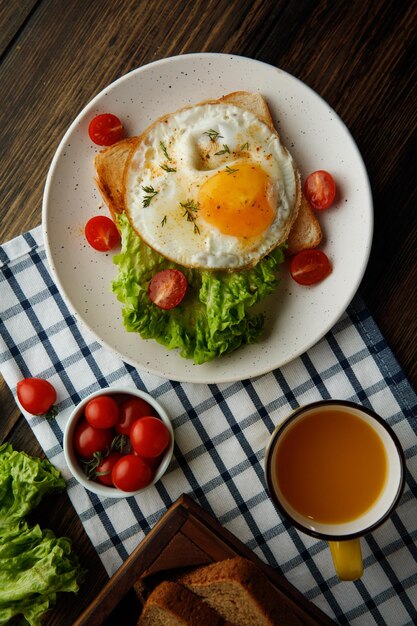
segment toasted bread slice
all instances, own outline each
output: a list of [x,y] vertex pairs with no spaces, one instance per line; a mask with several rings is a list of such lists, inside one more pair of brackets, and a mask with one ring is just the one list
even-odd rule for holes
[[285,610],[281,598],[264,573],[251,561],[239,556],[210,564],[197,569],[180,577],[179,582],[195,594],[203,599],[207,604],[227,621],[240,626],[275,626],[284,622],[282,618]]
[[155,588],[148,598],[145,604],[137,626],[198,626],[202,625],[213,626],[225,626],[225,621],[219,614],[197,596],[186,588],[174,582],[167,581],[163,581]]
[[302,193],[301,203],[299,212],[290,232],[287,241],[287,248],[286,253],[292,255],[305,249],[309,249],[317,247],[320,243],[322,239],[322,230],[319,222],[310,204],[304,194]]
[[257,117],[263,122],[268,125],[272,132],[276,132],[269,108],[264,98],[259,94],[251,93],[242,91],[238,91],[226,95],[220,98],[218,102],[225,103],[229,103],[249,111]]
[[108,207],[115,222],[116,215],[124,212],[123,173],[130,153],[134,148],[137,142],[137,137],[124,139],[113,145],[100,151],[96,156],[94,162],[96,173],[96,182],[103,199]]
[[[125,167],[129,158],[140,138],[134,137],[125,139],[101,151],[96,155],[94,163],[96,172],[96,182],[103,198],[108,207],[113,219],[125,210],[124,199],[124,177]],[[301,200],[299,208],[296,213],[296,217],[288,237],[288,253],[293,254],[303,249],[315,247],[320,243],[322,236],[320,225],[304,194],[300,193]],[[215,102],[226,102],[250,111],[274,131],[274,124],[267,104],[262,95],[239,91],[222,97]]]

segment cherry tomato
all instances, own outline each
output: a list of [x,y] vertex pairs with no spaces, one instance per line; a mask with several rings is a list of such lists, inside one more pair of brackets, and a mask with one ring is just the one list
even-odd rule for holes
[[115,426],[115,430],[119,433],[129,435],[132,424],[141,417],[148,416],[155,416],[155,411],[151,405],[143,399],[135,397],[130,397],[121,404],[120,409],[119,417]]
[[188,285],[186,277],[181,271],[173,269],[168,269],[161,271],[154,275],[149,284],[148,291],[149,296],[152,302],[160,308],[167,310],[176,307],[183,299],[187,290]]
[[91,140],[96,144],[102,146],[109,146],[121,140],[124,136],[124,128],[119,118],[112,114],[108,113],[104,113],[97,116],[91,120],[88,128],[88,132]]
[[120,235],[114,222],[106,216],[102,215],[98,215],[91,218],[85,225],[85,236],[88,242],[95,250],[103,252],[109,251],[117,245],[120,241]]
[[104,452],[112,443],[114,432],[110,429],[98,429],[91,426],[86,419],[81,419],[75,430],[74,437],[74,445],[77,452],[82,458],[91,458],[95,452]]
[[24,409],[33,415],[46,415],[51,416],[57,412],[52,410],[57,397],[55,388],[46,380],[38,378],[27,378],[17,383],[17,394],[19,402]]
[[[153,458],[149,457],[145,458],[146,463],[149,465],[153,473],[155,473],[159,467],[161,463],[164,456],[163,452],[162,454],[158,456]],[[136,456],[141,456],[133,449],[132,453]]]
[[290,265],[290,272],[293,279],[301,285],[310,285],[318,282],[322,280],[331,273],[331,265],[329,260],[325,253],[317,249],[311,249],[309,250],[304,250],[293,256]]
[[117,461],[112,470],[112,481],[115,486],[123,491],[135,491],[147,486],[152,481],[152,470],[145,460],[138,456],[132,454],[128,454],[123,456]]
[[113,468],[119,459],[122,458],[122,454],[118,452],[111,452],[110,454],[101,460],[101,461],[97,466],[95,473],[97,480],[101,483],[109,486],[113,486],[112,473]]
[[336,186],[333,177],[327,172],[323,170],[319,170],[310,174],[305,181],[304,186],[304,192],[308,200],[314,209],[319,210],[323,210],[329,208],[335,199],[336,191]]
[[130,432],[130,438],[132,446],[137,453],[142,456],[152,458],[159,456],[168,447],[170,440],[170,434],[167,427],[160,419],[153,417],[143,417],[135,422],[132,426]]
[[115,400],[110,395],[102,395],[94,398],[88,402],[85,408],[85,416],[89,424],[94,427],[100,429],[105,429],[113,427],[117,422],[119,414],[119,407]]

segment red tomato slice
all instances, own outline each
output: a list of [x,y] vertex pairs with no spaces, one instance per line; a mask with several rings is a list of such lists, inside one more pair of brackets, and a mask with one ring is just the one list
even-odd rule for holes
[[309,250],[304,250],[292,257],[290,265],[290,272],[293,279],[301,285],[310,285],[318,282],[322,280],[331,273],[331,265],[329,260],[325,253],[320,250],[314,249]]
[[92,458],[95,452],[103,452],[110,448],[114,434],[111,429],[99,429],[92,427],[85,419],[81,419],[77,426],[74,435],[74,446],[78,454],[83,458]]
[[114,222],[109,217],[102,215],[91,217],[91,219],[85,224],[85,235],[88,242],[94,249],[103,252],[108,251],[115,247],[120,241],[120,235]]
[[97,116],[91,120],[88,128],[88,132],[91,140],[96,144],[102,146],[110,146],[119,141],[124,137],[124,129],[122,124],[118,117],[109,113],[105,113]]
[[155,416],[155,412],[152,406],[142,398],[132,397],[126,400],[121,404],[119,417],[115,426],[115,430],[119,433],[129,435],[131,427],[137,419],[147,416]]
[[90,400],[85,407],[85,416],[90,425],[96,428],[105,429],[113,427],[117,422],[119,415],[119,407],[115,400],[110,396],[106,395],[98,396]]
[[336,186],[333,177],[327,172],[323,170],[319,170],[310,174],[305,181],[304,186],[304,192],[308,200],[314,209],[319,210],[323,210],[329,208],[334,201],[336,193]]
[[176,307],[183,299],[187,290],[188,284],[186,277],[181,271],[173,269],[168,269],[161,271],[154,275],[149,284],[148,291],[149,296],[152,302],[160,308],[167,310]]
[[46,380],[38,378],[27,378],[17,383],[17,395],[20,403],[24,410],[28,411],[30,414],[39,416],[46,414],[52,416],[57,412],[52,410],[57,397],[55,388]]
[[134,450],[140,455],[146,458],[152,458],[160,456],[164,450],[168,447],[170,440],[170,434],[167,427],[160,419],[153,417],[143,417],[135,422],[131,428],[130,433],[130,439]]
[[127,454],[117,461],[112,470],[112,480],[114,485],[120,490],[129,492],[132,491],[136,491],[145,487],[151,482],[153,473],[150,467],[145,460],[138,456],[131,454]]

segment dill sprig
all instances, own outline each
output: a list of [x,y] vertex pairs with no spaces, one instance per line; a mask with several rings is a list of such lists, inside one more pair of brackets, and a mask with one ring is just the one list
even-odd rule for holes
[[174,168],[169,167],[167,164],[160,164],[160,167],[164,170],[169,173],[171,172],[175,172],[178,171]]
[[160,143],[160,147],[162,151],[163,152],[166,159],[170,162],[172,162],[172,160],[170,156],[168,154],[167,149],[165,145],[161,140]]
[[183,216],[186,216],[187,221],[194,223],[194,234],[200,234],[200,230],[195,222],[197,216],[193,214],[199,211],[199,204],[194,202],[193,200],[188,200],[187,202],[183,203],[180,202],[180,205],[184,210]]
[[160,193],[151,186],[145,186],[147,187],[142,186],[143,191],[148,195],[144,196],[143,201],[143,207],[147,207],[151,204],[150,203],[154,196]]
[[167,216],[165,215],[162,220],[161,222],[161,226],[164,226],[166,224],[167,220]]
[[248,150],[249,148],[249,142],[244,143],[241,147],[241,151]]
[[212,142],[216,141],[218,138],[222,138],[218,131],[212,129],[208,129],[210,130],[203,133],[203,134],[208,136]]
[[230,154],[230,150],[228,146],[225,144],[223,144],[223,150],[221,150],[215,153],[215,155],[222,155],[227,153]]
[[229,174],[229,175],[234,173],[240,170],[236,169],[234,169],[228,166],[225,167],[227,174]]

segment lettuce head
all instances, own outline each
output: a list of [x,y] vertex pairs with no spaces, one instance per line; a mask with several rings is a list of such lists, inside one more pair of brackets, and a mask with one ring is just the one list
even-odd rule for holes
[[0,625],[6,624],[13,619],[13,624],[40,626],[42,616],[56,601],[58,592],[78,591],[79,585],[85,574],[72,550],[71,541],[67,538],[57,538],[52,531],[41,529],[38,525],[30,526],[24,518],[39,504],[43,496],[54,491],[62,491],[66,485],[59,472],[48,460],[32,457],[23,452],[14,451],[10,444],[6,443],[0,446]]

